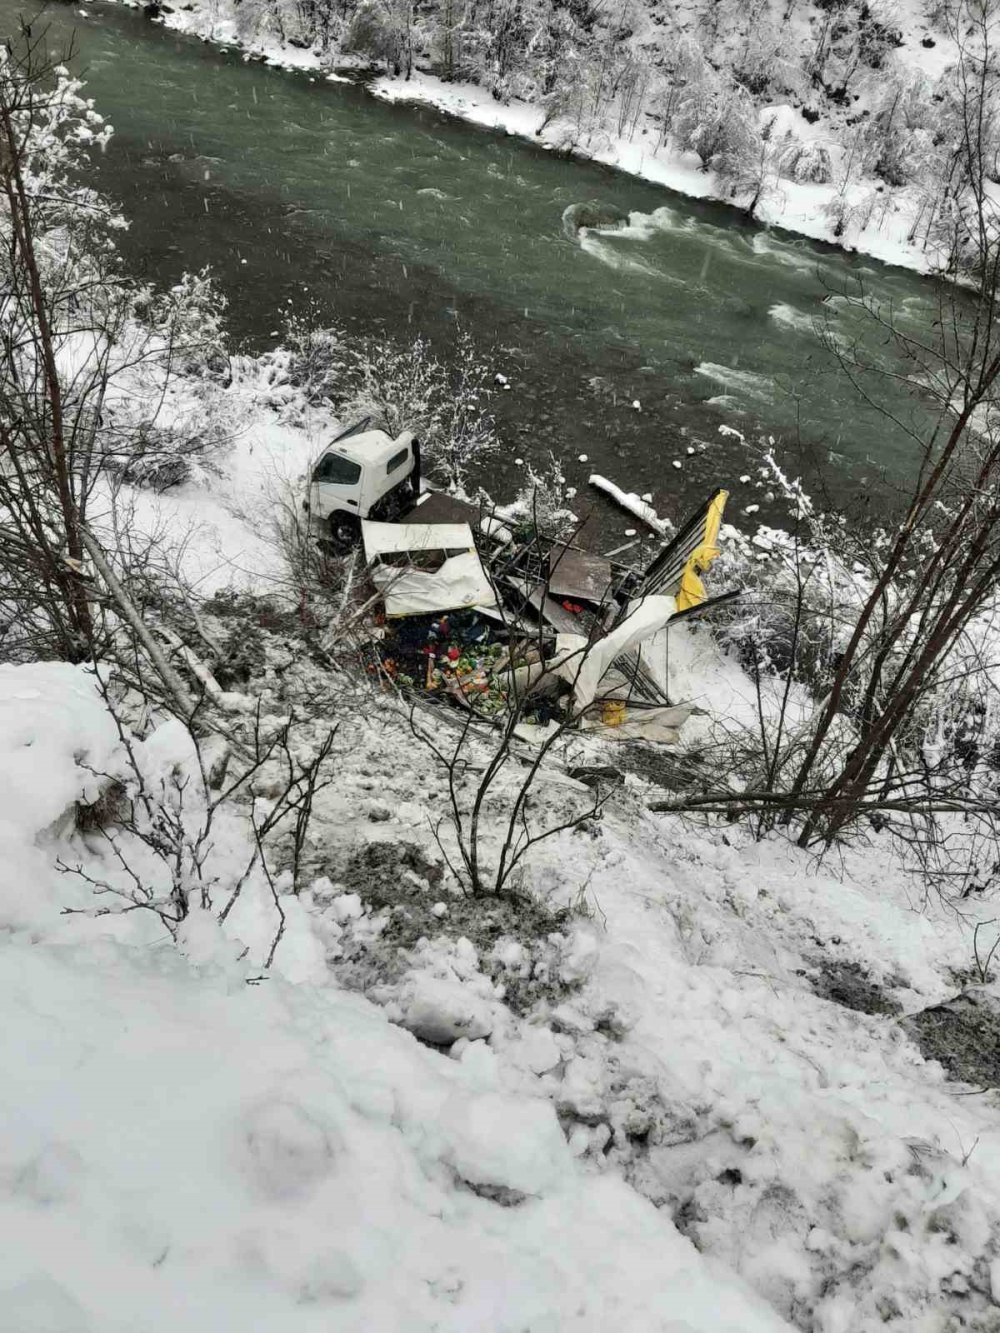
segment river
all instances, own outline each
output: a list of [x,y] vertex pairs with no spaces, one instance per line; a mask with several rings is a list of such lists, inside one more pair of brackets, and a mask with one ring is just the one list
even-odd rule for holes
[[[401,336],[424,334],[446,356],[459,324],[468,329],[512,385],[496,397],[505,449],[487,477],[502,492],[516,483],[518,458],[541,460],[550,448],[565,460],[569,481],[584,491],[591,469],[653,496],[660,511],[673,517],[717,483],[734,490],[733,517],[761,496],[738,481],[754,464],[719,424],[734,426],[754,439],[774,435],[783,461],[842,507],[869,504],[906,473],[911,455],[905,434],[863,404],[827,346],[827,335],[846,343],[860,327],[841,296],[861,283],[913,327],[929,324],[936,310],[937,284],[907,272],[750,224],[731,209],[692,200],[594,164],[564,159],[520,139],[476,129],[428,108],[379,102],[359,86],[278,70],[169,31],[117,6],[57,6],[45,12],[53,47],[76,35],[75,67],[116,134],[95,165],[97,186],[118,202],[133,224],[121,247],[136,273],[162,282],[209,264],[230,303],[229,324],[236,341],[254,350],[274,345],[289,311]],[[566,206],[589,199],[615,205],[633,218],[627,230],[567,237],[561,219]],[[886,386],[887,405],[903,416],[919,409]],[[892,356],[874,332],[861,333],[878,357]],[[0,0],[8,31],[20,6]]]

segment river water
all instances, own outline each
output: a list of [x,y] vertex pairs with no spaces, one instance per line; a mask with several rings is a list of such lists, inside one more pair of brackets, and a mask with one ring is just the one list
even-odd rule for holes
[[[467,328],[512,384],[496,404],[506,447],[488,477],[499,490],[515,484],[518,458],[542,459],[550,448],[566,461],[569,480],[584,491],[587,473],[595,469],[639,492],[652,491],[660,511],[675,517],[716,483],[734,489],[734,511],[761,498],[737,480],[753,463],[719,424],[777,439],[780,456],[841,506],[869,503],[908,470],[910,453],[903,433],[865,405],[835,362],[820,329],[846,343],[860,327],[841,296],[861,283],[913,327],[931,324],[937,306],[934,282],[745,222],[733,210],[694,201],[593,164],[567,160],[517,138],[477,130],[434,110],[379,102],[358,86],[277,70],[170,32],[123,8],[59,5],[46,12],[53,47],[76,35],[76,67],[116,134],[95,165],[98,187],[118,201],[133,225],[121,245],[136,272],[161,282],[209,264],[229,299],[234,338],[253,349],[274,345],[285,313],[305,310],[363,332],[424,333],[445,357],[459,325]],[[592,199],[630,213],[627,230],[567,237],[561,218],[568,205]],[[893,390],[880,389],[893,411],[906,417],[919,409]],[[883,339],[861,329],[871,352],[889,359]],[[0,13],[9,31],[20,6],[0,0]]]

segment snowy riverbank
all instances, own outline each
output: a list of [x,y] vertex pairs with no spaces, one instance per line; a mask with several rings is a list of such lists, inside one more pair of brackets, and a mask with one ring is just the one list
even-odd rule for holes
[[[751,196],[734,194],[731,186],[701,166],[697,155],[662,143],[657,129],[647,126],[625,136],[614,132],[611,110],[602,125],[580,136],[565,118],[548,119],[539,106],[515,99],[500,103],[485,89],[472,83],[447,83],[429,73],[416,71],[408,78],[380,75],[367,84],[373,95],[387,101],[422,103],[486,129],[519,136],[549,150],[580,156],[693,198],[719,201],[744,214]],[[752,212],[756,222],[927,274],[935,269],[934,254],[910,239],[920,204],[910,188],[894,188],[865,177],[814,184],[787,179],[768,168]],[[278,41],[275,37],[242,38],[235,20],[214,4],[195,2],[164,14],[154,22],[225,48],[243,50],[245,57],[308,75],[314,81],[342,82],[345,70],[361,74],[361,62]],[[760,112],[773,138],[791,135],[798,144],[827,151],[835,163],[848,156],[826,120],[814,123],[793,105],[775,105]],[[80,10],[81,15],[95,22],[95,12]],[[131,0],[111,0],[139,9]],[[832,214],[840,216],[839,230]]]
[[[617,136],[608,128],[578,143],[567,127],[558,121],[543,126],[544,112],[526,103],[501,104],[478,86],[447,84],[430,74],[415,73],[409,80],[380,76],[369,86],[374,95],[389,101],[424,103],[490,130],[504,130],[556,151],[568,151],[693,198],[719,201],[742,211],[741,204],[715,174],[702,169],[695,154],[678,152],[669,146],[658,146],[658,134],[649,130],[632,137]],[[839,191],[835,185],[814,185],[776,178],[766,185],[752,216],[758,222],[920,272],[932,272],[932,260],[926,251],[906,239],[914,219],[914,205],[907,191],[886,191],[870,224],[849,223],[839,238],[827,211]],[[847,192],[847,210],[861,206],[870,193],[870,187],[859,183]],[[791,107],[776,108],[776,119],[794,120],[798,131],[809,127]]]

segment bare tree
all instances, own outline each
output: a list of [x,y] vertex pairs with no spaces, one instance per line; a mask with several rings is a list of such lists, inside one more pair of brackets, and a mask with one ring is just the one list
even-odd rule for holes
[[[84,574],[82,530],[92,478],[86,457],[102,395],[100,374],[74,399],[67,401],[60,363],[72,293],[93,291],[100,277],[80,271],[73,254],[57,252],[59,226],[81,215],[66,197],[65,167],[72,154],[67,135],[51,131],[52,120],[61,121],[64,130],[80,112],[73,89],[46,52],[44,32],[34,36],[26,28],[0,68],[0,184],[4,205],[4,289],[1,332],[4,369],[0,377],[0,446],[3,450],[0,490],[4,527],[4,590],[9,610],[27,614],[27,640],[35,648],[38,634],[48,637],[70,661],[90,655],[94,624]],[[87,317],[73,321],[73,332],[85,337],[96,332]],[[65,152],[53,167],[43,159],[55,143]]]
[[[889,819],[933,872],[971,876],[982,858],[972,844],[996,837],[996,783],[987,766],[968,762],[974,742],[957,730],[979,727],[997,668],[980,628],[996,603],[1000,581],[1000,346],[996,315],[1000,267],[1000,220],[992,189],[992,17],[978,24],[978,46],[962,50],[962,206],[953,211],[950,254],[962,254],[973,288],[941,284],[937,317],[931,328],[916,330],[860,287],[843,294],[841,304],[858,317],[858,335],[849,343],[832,328],[827,343],[864,400],[905,432],[912,445],[912,482],[900,505],[898,522],[883,532],[857,533],[802,512],[790,560],[791,577],[781,591],[761,589],[759,596],[785,599],[783,660],[771,664],[751,636],[748,667],[758,686],[773,669],[786,679],[781,704],[761,721],[756,747],[741,740],[743,789],[727,795],[723,772],[691,796],[692,808],[752,816],[759,829],[794,823],[800,845],[827,844],[851,828],[884,826]],[[916,410],[905,418],[886,407],[878,388],[886,379],[912,392]],[[831,606],[824,603],[820,576],[835,564],[844,575]],[[815,703],[791,716],[788,688],[793,681],[813,694]],[[943,726],[956,741],[932,752],[929,738]],[[948,822],[954,815],[966,820],[966,833],[958,835]],[[949,704],[957,700],[962,721],[949,722]],[[962,848],[967,862],[945,872]],[[659,806],[680,810],[686,797]]]
[[[542,794],[548,764],[593,719],[602,719],[607,705],[620,718],[625,707],[676,716],[664,693],[651,679],[638,652],[625,647],[612,663],[597,649],[609,631],[626,627],[638,606],[622,612],[610,588],[603,602],[581,623],[580,633],[556,639],[541,617],[532,626],[529,608],[550,599],[549,587],[551,542],[539,535],[537,512],[532,534],[512,558],[546,571],[540,584],[503,611],[508,643],[488,676],[446,682],[452,708],[447,708],[448,728],[437,725],[443,711],[414,707],[408,715],[413,736],[430,752],[447,785],[448,811],[433,831],[456,880],[474,895],[517,895],[520,875],[533,848],[564,830],[579,827],[599,815],[609,793],[559,790],[558,798],[547,803]],[[490,691],[491,680],[502,696],[499,702]]]
[[113,498],[106,485],[106,467],[138,446],[104,422],[113,381],[147,362],[157,362],[165,386],[180,348],[191,336],[186,299],[160,299],[129,284],[120,270],[112,239],[119,220],[103,199],[78,181],[85,175],[86,153],[107,136],[103,123],[61,64],[48,54],[45,30],[25,28],[0,65],[0,531],[0,638],[9,657],[55,655],[74,662],[101,655],[96,607],[102,599],[118,602],[122,588],[92,531],[95,497]]

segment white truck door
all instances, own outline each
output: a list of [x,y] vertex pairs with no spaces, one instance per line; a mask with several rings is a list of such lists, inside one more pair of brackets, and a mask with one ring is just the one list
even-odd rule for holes
[[364,517],[361,501],[362,493],[362,465],[332,450],[326,453],[314,469],[310,489],[310,511],[316,520],[325,520],[334,512],[341,511],[359,518]]

